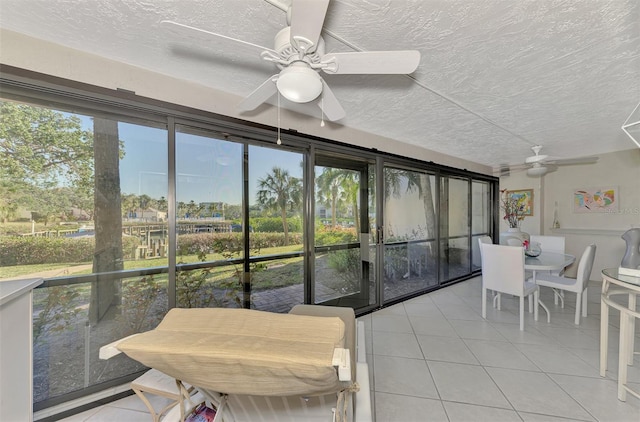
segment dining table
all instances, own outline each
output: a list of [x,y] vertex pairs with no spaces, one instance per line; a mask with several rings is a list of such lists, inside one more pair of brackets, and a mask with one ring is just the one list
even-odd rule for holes
[[[539,255],[534,257],[525,255],[525,260],[524,269],[532,272],[532,281],[536,283],[536,274],[541,271],[560,271],[572,264],[575,260],[575,256],[568,254],[563,254],[559,253],[542,251]],[[547,315],[547,322],[550,323],[550,312],[546,305],[540,300],[538,300],[539,305],[544,309]]]
[[[608,351],[609,311],[611,307],[620,311],[620,328],[618,354],[618,399],[625,402],[627,391],[640,399],[640,391],[633,390],[627,383],[627,377],[628,365],[633,365],[635,329],[635,319],[640,317],[636,307],[637,297],[640,293],[640,277],[622,273],[619,268],[608,268],[601,271],[603,279],[601,298],[600,337],[600,376],[605,378],[607,369]],[[626,296],[626,304],[624,299]]]

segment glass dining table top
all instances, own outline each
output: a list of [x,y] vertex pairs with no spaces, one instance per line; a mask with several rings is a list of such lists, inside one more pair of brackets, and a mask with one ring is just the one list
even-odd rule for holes
[[548,252],[543,251],[538,257],[530,257],[525,255],[525,269],[530,270],[561,270],[575,261],[575,256],[572,255]]
[[607,277],[617,280],[621,282],[631,284],[635,286],[640,286],[640,277],[633,276],[624,274],[619,274],[618,268],[609,268],[602,270],[602,274]]

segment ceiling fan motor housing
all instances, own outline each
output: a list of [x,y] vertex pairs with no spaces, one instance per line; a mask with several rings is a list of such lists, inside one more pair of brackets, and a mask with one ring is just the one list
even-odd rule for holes
[[[277,33],[274,40],[274,50],[278,52],[283,60],[288,62],[297,60],[301,60],[311,64],[319,64],[325,52],[325,46],[323,38],[319,37],[317,45],[312,45],[301,58],[299,52],[291,43],[290,28],[288,25]],[[277,64],[281,68],[285,67],[283,65]]]

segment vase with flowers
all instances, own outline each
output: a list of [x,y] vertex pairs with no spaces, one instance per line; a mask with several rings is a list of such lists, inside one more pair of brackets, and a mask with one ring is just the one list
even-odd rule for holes
[[519,226],[525,217],[526,207],[525,198],[512,196],[510,192],[505,189],[501,191],[500,206],[503,212],[503,218],[507,223],[509,227],[506,232],[500,232],[500,244],[514,246],[523,246],[525,241],[529,242],[530,237],[529,234],[521,231]]

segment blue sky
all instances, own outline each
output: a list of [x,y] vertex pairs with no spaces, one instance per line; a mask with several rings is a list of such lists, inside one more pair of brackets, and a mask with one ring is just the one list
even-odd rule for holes
[[[176,165],[178,177],[177,184],[177,200],[185,202],[224,202],[230,204],[240,204],[242,199],[242,145],[228,141],[178,132],[177,139]],[[119,123],[119,137],[124,143],[125,155],[120,164],[122,194],[145,194],[153,198],[167,197],[167,178],[166,174],[168,155],[166,130],[124,123]],[[302,178],[301,154],[285,151],[277,148],[274,142],[274,148],[251,146],[249,152],[249,171],[250,179],[249,188],[250,202],[254,203],[257,180],[264,177],[276,166],[286,169],[290,175]]]

